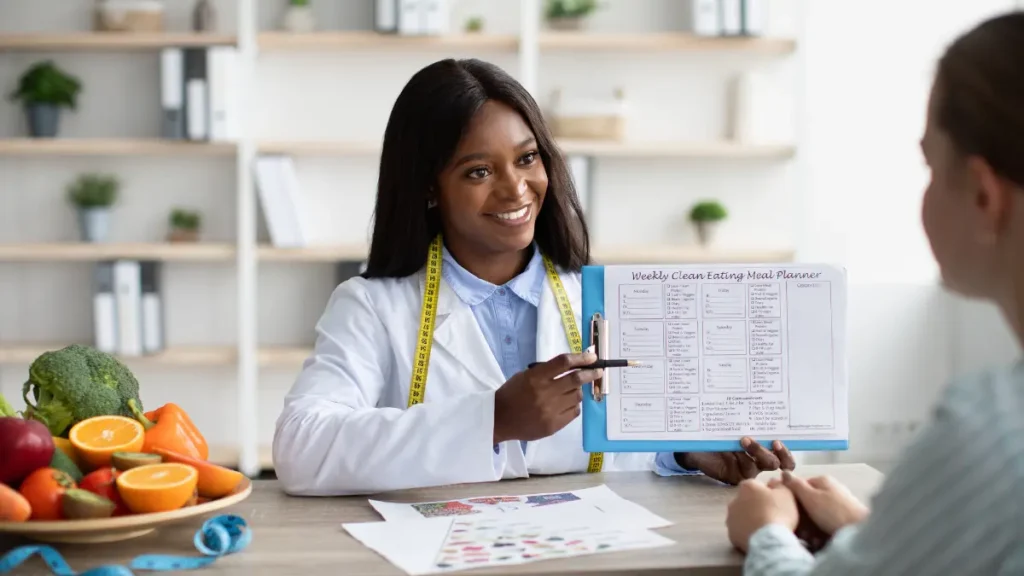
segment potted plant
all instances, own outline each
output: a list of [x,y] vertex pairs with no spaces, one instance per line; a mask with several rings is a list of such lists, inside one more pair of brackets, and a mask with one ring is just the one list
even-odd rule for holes
[[706,246],[713,242],[718,223],[727,217],[727,211],[718,201],[702,201],[697,203],[691,208],[690,215],[690,220],[695,224],[698,237],[700,244]]
[[315,27],[315,20],[309,0],[288,0],[288,6],[285,12],[283,22],[283,28],[288,31],[292,32],[303,33],[312,32]]
[[70,202],[77,208],[80,231],[83,240],[87,242],[103,242],[109,234],[110,207],[117,201],[120,183],[115,176],[103,174],[82,174],[68,188],[68,195]]
[[172,242],[195,242],[198,240],[202,219],[198,211],[176,208],[172,210],[169,219],[169,224],[170,228],[169,239]]
[[467,19],[465,26],[465,31],[468,33],[478,33],[482,31],[484,26],[484,22],[483,18],[478,16],[474,16]]
[[65,107],[74,110],[77,106],[77,98],[82,88],[80,80],[62,70],[50,60],[35,63],[21,75],[17,89],[9,95],[10,101],[20,101],[24,107],[31,136],[39,138],[51,138],[56,136],[59,130],[60,108]]
[[597,0],[547,0],[546,19],[550,27],[557,30],[579,30],[583,27],[587,16],[599,8]]

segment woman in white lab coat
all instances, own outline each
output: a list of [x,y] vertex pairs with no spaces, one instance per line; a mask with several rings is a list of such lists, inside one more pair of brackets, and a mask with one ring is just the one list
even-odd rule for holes
[[770,450],[755,443],[738,453],[651,454],[639,453],[589,454],[582,449],[580,414],[581,386],[600,376],[600,370],[572,370],[596,359],[580,352],[580,269],[589,262],[589,236],[567,166],[529,92],[497,67],[479,60],[436,61],[413,76],[396,100],[384,135],[370,252],[365,273],[337,286],[316,326],[316,345],[288,396],[276,426],[273,450],[275,470],[286,492],[298,495],[342,495],[570,472],[654,469],[664,474],[704,473],[732,485],[767,469],[794,468],[793,456],[779,442]]

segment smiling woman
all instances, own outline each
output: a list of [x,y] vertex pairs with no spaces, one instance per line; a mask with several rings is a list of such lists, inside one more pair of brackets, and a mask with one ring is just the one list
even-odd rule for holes
[[779,443],[772,451],[751,441],[742,453],[685,455],[637,453],[589,454],[582,449],[580,414],[582,386],[600,376],[600,370],[578,368],[597,359],[580,348],[580,270],[589,260],[589,236],[566,162],[555,145],[536,103],[519,83],[496,66],[477,60],[442,60],[416,73],[396,99],[384,136],[370,253],[366,272],[337,286],[318,324],[315,348],[286,399],[274,436],[274,465],[286,492],[307,495],[365,494],[399,489],[550,474],[623,470],[656,470],[670,474],[704,473],[733,484],[764,469],[793,468],[792,455]]

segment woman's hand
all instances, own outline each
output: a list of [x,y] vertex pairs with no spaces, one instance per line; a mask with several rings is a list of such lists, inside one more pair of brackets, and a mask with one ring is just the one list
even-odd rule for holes
[[739,484],[738,493],[728,507],[726,523],[730,540],[737,549],[745,552],[752,535],[763,527],[770,524],[780,524],[790,530],[796,530],[799,520],[799,513],[796,501],[791,491],[782,485],[769,486],[756,480],[745,480]]
[[773,450],[768,450],[752,439],[744,437],[741,441],[744,452],[700,453],[676,453],[676,461],[683,467],[690,470],[698,470],[707,476],[728,484],[736,485],[744,480],[755,478],[761,471],[788,470],[795,470],[795,461],[790,451],[779,441],[773,442]]
[[494,444],[509,440],[522,440],[531,441],[550,436],[568,424],[580,414],[580,404],[582,400],[582,385],[600,378],[604,372],[600,369],[575,369],[597,361],[596,353],[589,352],[580,354],[563,354],[515,375],[495,392],[494,419]]
[[792,492],[815,525],[830,536],[844,526],[861,522],[869,515],[869,509],[861,502],[843,485],[829,476],[814,477],[806,480],[784,472],[781,484]]

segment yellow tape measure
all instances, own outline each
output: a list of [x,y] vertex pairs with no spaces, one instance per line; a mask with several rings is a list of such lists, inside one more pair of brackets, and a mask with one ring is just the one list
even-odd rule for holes
[[[413,362],[408,401],[409,407],[423,402],[432,343],[441,273],[442,247],[442,239],[439,234],[432,242],[429,249],[426,273],[426,278],[416,350]],[[582,340],[569,299],[559,276],[552,262],[544,255],[543,260],[549,282],[559,308],[561,318],[571,350],[574,354],[582,352]],[[588,472],[592,473],[601,472],[603,465],[603,453],[598,452],[589,454]]]

